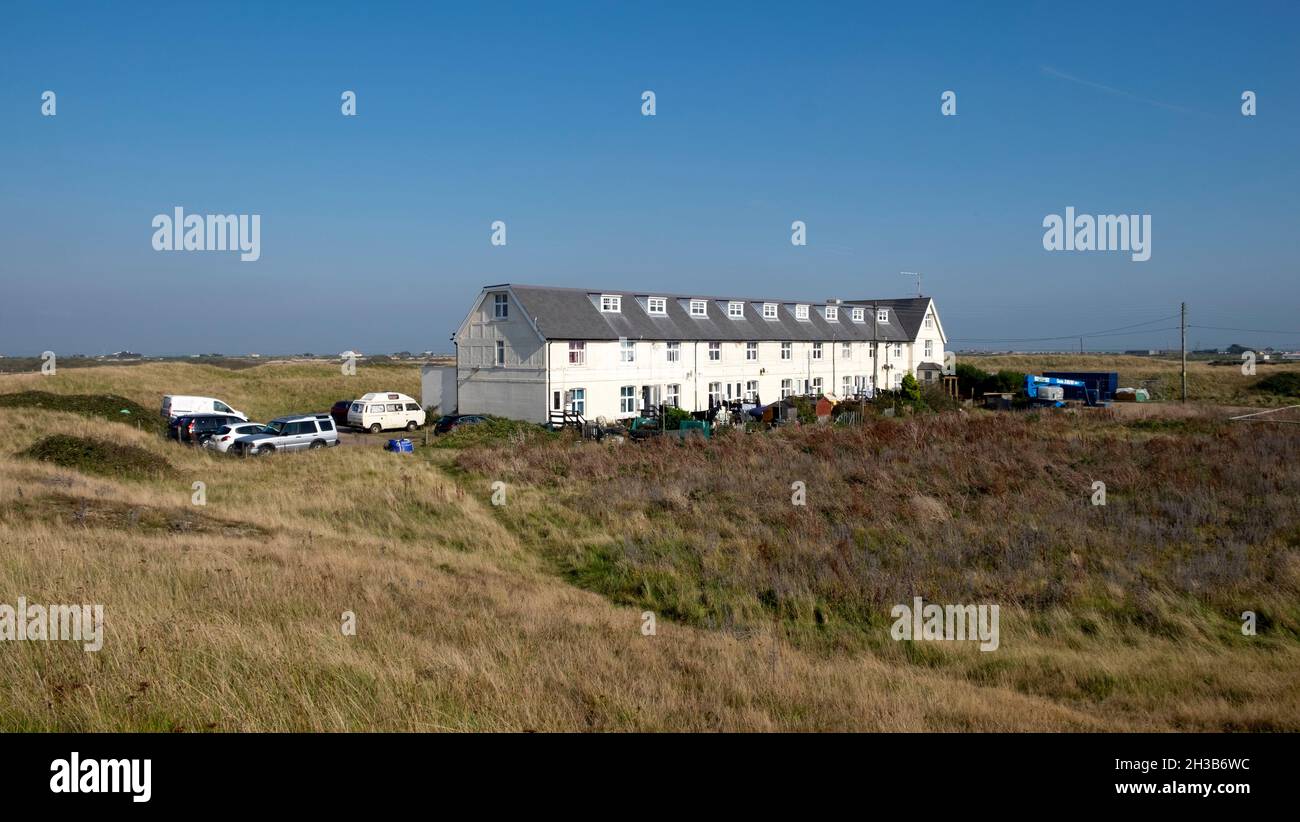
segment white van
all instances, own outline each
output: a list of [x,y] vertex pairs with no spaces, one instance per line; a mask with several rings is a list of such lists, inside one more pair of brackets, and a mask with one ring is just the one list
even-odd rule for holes
[[165,395],[162,400],[161,415],[168,420],[184,415],[197,414],[226,414],[238,417],[246,421],[248,416],[241,411],[233,409],[227,404],[215,398],[183,395]]
[[347,421],[350,426],[369,430],[372,434],[384,430],[404,428],[410,432],[425,424],[426,414],[418,402],[406,395],[393,392],[376,392],[367,394],[353,402],[348,410]]

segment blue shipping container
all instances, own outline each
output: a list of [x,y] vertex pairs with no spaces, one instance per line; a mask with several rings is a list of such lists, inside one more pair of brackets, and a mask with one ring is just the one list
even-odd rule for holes
[[1066,386],[1064,389],[1065,399],[1086,401],[1085,390],[1097,391],[1097,398],[1101,401],[1112,401],[1119,386],[1118,372],[1075,372],[1051,371],[1043,372],[1043,376],[1075,380],[1085,383],[1085,388]]

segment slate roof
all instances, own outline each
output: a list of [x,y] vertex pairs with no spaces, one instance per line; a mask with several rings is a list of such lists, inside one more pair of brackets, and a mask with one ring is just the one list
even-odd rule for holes
[[[826,303],[786,300],[605,290],[606,291],[506,283],[488,286],[484,290],[510,290],[547,340],[613,340],[621,338],[672,341],[859,341],[904,342],[914,340],[930,301],[929,297],[888,300],[857,300],[840,303],[838,321],[825,320]],[[621,296],[620,312],[600,312],[601,295]],[[651,315],[646,308],[649,296],[666,298],[666,315]],[[707,301],[707,317],[692,317],[689,312],[689,301],[701,299]],[[873,306],[889,309],[889,323],[874,323]],[[763,319],[762,304],[774,302],[778,306],[776,319]],[[743,302],[743,317],[728,317],[728,302]],[[795,304],[809,305],[809,320],[795,319]],[[854,322],[851,318],[852,307],[866,307],[864,322]]]

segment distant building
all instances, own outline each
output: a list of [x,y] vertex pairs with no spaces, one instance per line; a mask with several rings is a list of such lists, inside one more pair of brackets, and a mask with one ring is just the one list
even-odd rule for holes
[[[503,284],[484,287],[456,335],[455,407],[459,413],[488,413],[518,419],[544,422],[552,412],[573,411],[587,418],[625,419],[663,403],[698,412],[726,401],[772,401],[793,395],[854,397],[899,387],[905,374],[930,383],[940,382],[946,339],[933,299],[927,297],[881,300],[782,300],[631,291],[609,291]],[[451,397],[440,398],[450,408]]]

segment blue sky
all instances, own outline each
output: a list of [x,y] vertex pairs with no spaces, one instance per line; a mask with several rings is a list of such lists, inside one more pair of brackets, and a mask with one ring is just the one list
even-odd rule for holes
[[[1079,343],[1029,340],[1132,326],[1161,330],[1184,299],[1194,326],[1300,331],[1297,208],[1300,179],[1300,63],[1294,50],[1300,7],[1285,3],[907,4],[671,3],[543,4],[229,3],[202,5],[7,3],[0,50],[0,353],[143,351],[147,353],[443,350],[481,284],[501,282],[808,299],[907,296],[916,286],[899,271],[922,271],[955,347],[1055,348]],[[151,219],[178,206],[190,213],[261,214],[261,260],[242,263],[236,254],[154,252]],[[1135,264],[1127,254],[1045,252],[1042,219],[1073,205],[1080,213],[1151,214],[1152,259]],[[1189,344],[1300,344],[1300,336],[1192,328]],[[1089,338],[1088,348],[1176,346],[1176,331]],[[1258,93],[1258,116],[1240,115],[1242,90]],[[342,91],[358,93],[358,117],[340,115]],[[790,245],[791,221],[807,222],[808,246]],[[57,92],[57,117],[40,116],[41,92]],[[957,117],[940,115],[940,93],[957,92]],[[490,245],[491,222],[507,222],[508,245]],[[641,92],[656,92],[657,116],[641,117]]]

